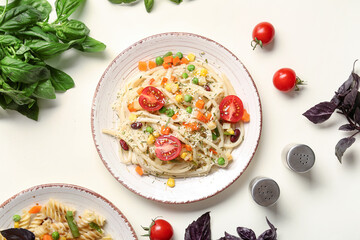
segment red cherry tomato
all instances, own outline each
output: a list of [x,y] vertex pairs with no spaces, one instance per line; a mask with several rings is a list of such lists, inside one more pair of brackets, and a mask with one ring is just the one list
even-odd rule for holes
[[149,86],[143,89],[139,98],[139,103],[142,108],[148,111],[156,111],[160,109],[164,106],[165,102],[165,97],[163,93],[158,89],[155,87]]
[[274,85],[278,90],[286,92],[291,90],[294,88],[298,89],[297,85],[300,84],[302,84],[302,81],[297,77],[295,72],[292,69],[288,68],[284,68],[280,69],[276,72],[275,73],[273,77],[273,83]]
[[242,117],[244,112],[243,104],[240,98],[235,95],[229,95],[222,100],[219,106],[220,114],[220,118],[226,121],[230,122],[235,123],[241,120]]
[[161,219],[156,219],[158,220],[153,221],[152,225],[150,228],[150,240],[171,240],[173,235],[173,229],[170,223],[165,220]]
[[251,44],[253,47],[254,50],[258,44],[261,47],[263,47],[263,45],[266,45],[270,43],[273,39],[275,34],[275,30],[272,24],[271,24],[267,22],[261,22],[254,27],[252,35],[253,40]]
[[156,155],[160,160],[167,161],[174,159],[180,154],[181,150],[181,142],[176,137],[169,135],[162,135],[156,139],[155,144],[156,149],[155,150]]

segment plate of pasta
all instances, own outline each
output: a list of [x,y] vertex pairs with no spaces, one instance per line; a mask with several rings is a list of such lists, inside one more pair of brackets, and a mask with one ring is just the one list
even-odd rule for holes
[[260,99],[255,83],[241,61],[227,49],[218,43],[205,37],[189,33],[164,33],[142,39],[126,49],[116,57],[105,71],[99,82],[94,95],[91,118],[92,134],[99,156],[107,168],[116,179],[130,190],[146,198],[167,203],[188,203],[208,198],[220,192],[232,184],[245,171],[256,151],[261,133],[262,123],[262,115]]
[[[36,240],[43,239],[57,239],[62,240],[71,239],[98,240],[125,239],[123,240],[137,239],[136,235],[132,227],[126,218],[119,209],[106,199],[93,191],[78,186],[66,184],[47,184],[33,187],[17,194],[5,202],[0,207],[0,229],[19,228],[27,229],[34,234]],[[6,240],[0,233],[0,240]]]

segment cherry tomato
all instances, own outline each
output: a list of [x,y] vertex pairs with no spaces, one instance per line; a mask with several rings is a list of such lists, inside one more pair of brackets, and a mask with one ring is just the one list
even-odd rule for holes
[[219,106],[220,114],[220,118],[226,121],[230,122],[235,123],[241,120],[242,117],[244,112],[243,104],[240,98],[235,95],[229,95],[222,100]]
[[181,142],[176,137],[169,135],[162,135],[156,139],[155,144],[156,149],[155,150],[156,155],[160,160],[167,161],[174,159],[180,154],[181,150]]
[[275,34],[275,30],[272,24],[271,24],[267,22],[261,22],[254,27],[252,35],[253,40],[251,43],[252,47],[253,45],[253,50],[255,49],[258,44],[262,48],[264,44],[265,45],[269,44],[273,39]]
[[278,90],[286,92],[292,90],[294,87],[296,91],[300,89],[296,86],[303,83],[296,75],[296,74],[292,69],[288,68],[283,68],[281,69],[280,69],[276,72],[275,73],[273,77],[273,83],[274,85]]
[[165,220],[161,219],[156,219],[158,220],[154,220],[150,228],[150,240],[168,240],[172,239],[173,233],[173,229],[170,223]]
[[143,89],[139,98],[139,103],[141,107],[148,111],[156,111],[160,109],[164,106],[165,102],[165,97],[163,93],[158,89],[155,87],[149,86]]

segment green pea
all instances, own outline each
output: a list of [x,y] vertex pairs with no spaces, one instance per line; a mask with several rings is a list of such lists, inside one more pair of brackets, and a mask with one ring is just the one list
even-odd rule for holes
[[167,111],[166,107],[163,106],[159,111],[161,113],[165,113]]
[[174,54],[170,51],[166,53],[163,57],[165,57],[173,55]]
[[190,65],[189,64],[187,68],[188,70],[189,71],[194,71],[195,70],[195,66],[191,64]]
[[150,133],[150,134],[153,133],[154,129],[150,126],[147,126],[146,129],[146,131]]
[[199,83],[199,79],[195,77],[192,79],[192,83],[194,84],[198,84]]
[[168,117],[172,117],[175,113],[176,112],[172,109],[168,109],[166,110],[166,114]]
[[221,158],[218,158],[217,163],[220,165],[224,165],[225,163],[225,159],[223,157],[219,157]]
[[164,60],[163,58],[159,56],[160,57],[157,57],[155,61],[156,61],[156,65],[159,66],[163,64]]
[[14,222],[19,222],[21,220],[21,216],[19,215],[14,215],[13,218]]
[[187,112],[191,114],[193,109],[191,108],[193,107],[188,106],[186,109]]
[[183,58],[183,54],[181,52],[177,52],[175,55],[176,57],[177,55],[180,59]]
[[212,132],[212,140],[214,141],[219,137],[217,136],[216,135],[216,134]]
[[184,79],[188,78],[188,74],[184,72],[182,75],[183,80]]
[[56,231],[52,233],[52,239],[54,240],[58,240],[60,237],[59,232]]
[[187,94],[184,96],[185,103],[186,102],[191,102],[192,100],[192,96]]

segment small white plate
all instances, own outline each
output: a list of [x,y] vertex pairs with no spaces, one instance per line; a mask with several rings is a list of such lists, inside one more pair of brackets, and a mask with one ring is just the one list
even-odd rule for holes
[[85,210],[91,210],[106,218],[106,223],[104,229],[106,233],[111,235],[113,239],[120,240],[138,240],[132,227],[126,218],[116,206],[111,203],[111,202],[100,195],[90,190],[75,185],[63,184],[46,184],[33,187],[23,191],[15,195],[0,205],[0,229],[5,229],[13,227],[13,215],[17,214],[21,215],[22,210],[30,207],[37,203],[44,204],[51,198],[59,201],[67,205],[73,206],[78,211],[76,212],[81,213]]
[[[117,180],[130,190],[148,199],[169,203],[188,203],[208,198],[222,191],[238,179],[247,167],[256,151],[261,133],[262,125],[262,113],[259,95],[254,82],[245,67],[237,57],[217,42],[195,34],[187,33],[173,33],[164,33],[148,37],[135,43],[126,49],[115,58],[105,71],[99,82],[95,92],[92,106],[91,121],[93,138],[100,157],[107,168]],[[120,161],[118,149],[120,145],[115,138],[102,133],[102,129],[113,129],[118,118],[112,108],[119,90],[124,84],[127,79],[138,71],[137,67],[138,61],[146,61],[168,52],[194,53],[198,59],[207,60],[210,65],[220,73],[226,74],[233,86],[238,96],[242,99],[245,108],[251,116],[250,122],[245,124],[245,137],[243,143],[232,152],[234,160],[227,168],[218,170],[204,177],[195,177],[183,179],[176,179],[176,185],[173,189],[166,186],[166,179],[159,178],[152,176],[140,176],[133,170],[133,166],[127,166]]]

